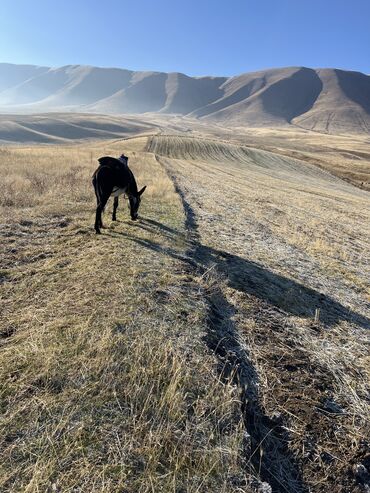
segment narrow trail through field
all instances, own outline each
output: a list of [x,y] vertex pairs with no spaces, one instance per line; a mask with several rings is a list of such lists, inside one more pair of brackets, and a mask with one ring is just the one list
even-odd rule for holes
[[[344,452],[332,444],[331,453],[325,437],[338,425],[324,420],[317,411],[323,403],[336,400],[342,390],[332,378],[340,380],[322,348],[328,345],[327,329],[344,337],[353,332],[360,343],[370,325],[365,285],[366,260],[363,246],[366,242],[366,194],[311,165],[271,153],[187,137],[169,136],[155,136],[148,142],[147,151],[154,153],[173,181],[184,206],[190,245],[185,261],[189,269],[197,274],[209,307],[207,346],[218,355],[222,377],[235,379],[240,388],[245,432],[244,449],[246,464],[260,480],[269,483],[275,493],[286,492],[323,491],[315,482],[315,461],[324,470],[330,466],[332,457],[339,459],[336,474],[342,474],[342,484],[346,483],[348,474],[337,455]],[[329,255],[337,256],[336,249],[350,248],[357,261],[337,264],[326,261]],[[316,242],[316,228],[330,238],[327,244]],[[296,437],[302,430],[302,424],[314,438],[310,444],[304,436]],[[355,226],[351,220],[355,213],[358,220]],[[146,244],[148,248],[158,249],[158,245]],[[310,225],[305,224],[311,214]],[[170,248],[165,253],[172,255]]]

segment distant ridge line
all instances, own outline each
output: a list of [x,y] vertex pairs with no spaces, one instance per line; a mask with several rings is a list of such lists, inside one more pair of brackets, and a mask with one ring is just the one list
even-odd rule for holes
[[0,109],[1,113],[30,114],[53,112],[94,113],[117,115],[156,113],[185,116],[202,120],[225,123],[230,126],[275,127],[294,125],[304,129],[327,133],[339,133],[368,134],[370,130],[370,76],[360,72],[328,68],[292,67],[269,69],[227,77],[217,76],[202,76],[192,77],[179,72],[134,71],[120,68],[95,67],[88,65],[70,65],[54,67],[0,63]]

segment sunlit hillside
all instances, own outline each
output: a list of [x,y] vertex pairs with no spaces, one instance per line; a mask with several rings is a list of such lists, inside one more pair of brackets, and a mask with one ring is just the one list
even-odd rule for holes
[[197,118],[210,123],[221,122],[230,126],[265,127],[287,127],[300,128],[332,134],[361,134],[368,135],[370,127],[370,76],[360,72],[328,68],[316,69],[304,67],[283,67],[239,74],[232,77],[216,77],[209,75],[201,77],[191,77],[179,72],[137,71],[123,69],[76,65],[69,65],[61,67],[46,67],[0,63],[0,109],[3,113],[78,112],[122,115],[151,113],[180,115]]

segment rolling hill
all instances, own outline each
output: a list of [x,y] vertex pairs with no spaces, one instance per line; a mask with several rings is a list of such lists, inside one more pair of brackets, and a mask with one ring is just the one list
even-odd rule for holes
[[49,114],[27,115],[0,115],[0,144],[19,143],[60,144],[81,140],[126,138],[138,133],[145,133],[149,130],[152,130],[155,126],[141,121],[137,119],[133,120],[129,118],[122,118],[112,115],[101,115],[60,113],[51,113]]
[[329,68],[317,69],[302,67],[291,67],[265,70],[231,77],[190,77],[182,73],[138,72],[123,69],[73,65],[53,68],[28,65],[15,65],[2,63],[0,67],[0,111],[7,113],[74,112],[114,114],[141,114],[146,113],[177,114],[212,122],[220,122],[231,126],[276,127],[292,125],[306,129],[333,134],[348,133],[368,133],[370,128],[370,76],[362,73]]

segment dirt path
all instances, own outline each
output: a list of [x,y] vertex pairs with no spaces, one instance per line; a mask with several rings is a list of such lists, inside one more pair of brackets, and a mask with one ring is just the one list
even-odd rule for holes
[[182,199],[187,218],[187,227],[191,243],[189,268],[196,271],[209,307],[207,345],[218,354],[222,377],[232,373],[240,387],[245,427],[245,462],[262,482],[267,482],[275,492],[327,492],[362,491],[361,481],[354,471],[366,460],[366,437],[369,431],[367,418],[368,406],[365,375],[369,321],[366,276],[365,244],[368,239],[366,207],[369,203],[366,194],[309,165],[256,150],[248,152],[237,148],[176,137],[154,137],[148,147],[171,176]]

